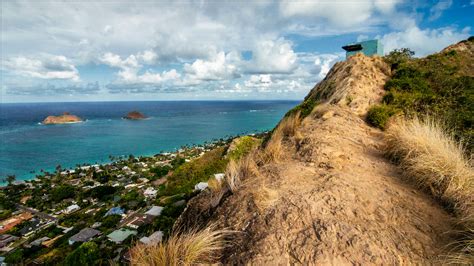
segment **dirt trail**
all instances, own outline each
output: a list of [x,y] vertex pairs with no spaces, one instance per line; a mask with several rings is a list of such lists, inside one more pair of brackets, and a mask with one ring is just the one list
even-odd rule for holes
[[205,193],[191,201],[181,220],[203,221],[195,218],[195,213],[201,213],[206,221],[216,222],[221,226],[238,231],[232,245],[223,254],[223,264],[260,264],[264,265],[309,264],[327,265],[414,264],[424,264],[437,263],[442,250],[450,240],[446,232],[453,230],[450,216],[431,198],[403,181],[398,169],[384,158],[380,148],[383,143],[382,131],[369,127],[362,118],[370,105],[380,100],[389,71],[380,59],[356,56],[346,62],[338,63],[331,71],[326,79],[315,87],[308,97],[318,97],[326,101],[314,110],[313,114],[305,118],[298,129],[300,136],[285,140],[283,156],[280,160],[260,167],[261,177],[247,180],[238,192],[228,197],[216,208],[203,207],[208,200]]

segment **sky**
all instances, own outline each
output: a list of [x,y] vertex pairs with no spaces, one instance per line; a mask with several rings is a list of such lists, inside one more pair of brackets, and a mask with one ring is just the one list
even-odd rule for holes
[[454,1],[363,0],[287,1],[128,1],[32,1],[1,0],[1,33],[0,102],[132,101],[137,100],[301,100],[317,82],[323,79],[335,62],[346,60],[342,45],[369,39],[378,39],[383,43],[385,54],[396,48],[408,47],[414,51],[416,56],[424,56],[438,51],[451,44],[467,38],[473,34],[474,0]]

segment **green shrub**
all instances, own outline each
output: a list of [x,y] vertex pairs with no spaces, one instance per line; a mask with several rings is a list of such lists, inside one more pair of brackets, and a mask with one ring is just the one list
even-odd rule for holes
[[261,140],[250,136],[244,136],[237,139],[236,138],[237,144],[233,150],[228,153],[228,158],[236,161],[238,160],[247,154],[255,147],[261,142]]
[[472,57],[461,51],[452,51],[434,54],[424,58],[416,59],[407,54],[397,51],[386,56],[385,60],[389,62],[396,62],[396,65],[392,65],[394,72],[393,76],[385,85],[386,94],[383,98],[383,105],[372,108],[369,112],[367,119],[372,125],[383,128],[388,118],[397,112],[401,112],[408,116],[428,114],[446,122],[448,127],[453,129],[456,138],[467,144],[468,150],[472,150],[474,133],[473,127],[474,119],[474,80],[472,66]]
[[293,114],[296,114],[299,110],[300,112],[300,118],[302,119],[309,115],[317,104],[318,102],[317,100],[311,97],[306,99],[302,102],[302,103],[292,109],[286,113],[285,117],[287,117]]
[[367,119],[368,123],[374,126],[379,128],[384,129],[389,118],[396,113],[396,110],[392,107],[387,105],[381,104],[383,105],[377,105],[370,108],[367,115]]

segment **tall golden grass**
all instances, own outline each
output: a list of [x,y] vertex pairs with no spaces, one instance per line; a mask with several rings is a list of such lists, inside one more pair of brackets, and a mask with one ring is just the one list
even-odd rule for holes
[[250,177],[254,177],[255,178],[261,176],[256,162],[254,159],[254,154],[249,154],[237,161],[231,160],[228,164],[225,173],[225,181],[227,186],[232,193],[235,193],[242,186],[242,182],[246,179]]
[[283,153],[283,140],[292,137],[296,136],[299,138],[301,135],[298,130],[299,126],[301,122],[300,116],[300,112],[296,113],[284,118],[273,131],[270,140],[266,144],[264,148],[264,152],[260,154],[259,160],[261,160],[265,163],[273,162],[277,162],[280,160]]
[[177,234],[170,236],[166,242],[153,245],[148,245],[138,244],[130,250],[131,261],[131,265],[139,265],[164,266],[208,264],[213,263],[219,258],[219,254],[226,245],[225,237],[233,232],[226,230],[216,230],[216,226],[212,225],[202,230],[192,230],[186,233]]
[[386,132],[387,153],[400,164],[414,183],[420,187],[429,191],[438,198],[450,204],[454,210],[464,231],[464,237],[460,242],[455,244],[461,253],[451,256],[453,263],[461,263],[474,264],[474,171],[472,165],[472,157],[467,156],[462,144],[456,141],[451,133],[440,123],[429,117],[421,119],[416,117],[410,120],[398,119],[390,122]]

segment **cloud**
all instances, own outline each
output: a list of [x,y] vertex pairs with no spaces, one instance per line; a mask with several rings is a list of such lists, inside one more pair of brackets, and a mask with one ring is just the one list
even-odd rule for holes
[[209,61],[198,59],[191,64],[184,64],[184,70],[186,73],[186,78],[194,80],[206,81],[211,80],[218,80],[238,78],[240,76],[237,71],[238,71],[236,64],[240,63],[240,56],[234,52],[226,55],[224,52],[219,52]]
[[26,95],[43,96],[66,95],[73,95],[96,94],[100,92],[100,86],[98,82],[92,82],[94,83],[76,84],[51,84],[49,83],[37,85],[8,85],[6,89],[6,93],[12,95]]
[[246,65],[247,72],[252,73],[259,73],[263,74],[276,73],[290,73],[296,69],[297,65],[297,57],[295,52],[293,51],[291,42],[283,39],[279,39],[275,41],[270,40],[260,41],[256,47],[253,51],[252,58]]
[[298,16],[314,18],[320,18],[325,19],[336,26],[345,27],[367,21],[370,17],[374,8],[370,1],[346,1],[342,4],[335,1],[292,1],[288,0],[280,2],[280,11],[284,17],[296,17]]
[[437,19],[441,16],[444,11],[451,7],[452,3],[452,0],[440,0],[439,2],[430,9],[430,13],[429,20],[431,20],[432,21]]
[[148,51],[141,52],[136,55],[131,55],[124,59],[123,59],[118,55],[109,52],[104,54],[99,60],[108,66],[120,69],[120,70],[117,74],[120,79],[115,82],[119,83],[121,82],[129,84],[138,84],[143,83],[147,84],[160,83],[167,81],[179,79],[180,75],[174,68],[167,71],[163,71],[162,73],[155,73],[149,70],[147,70],[142,74],[137,73],[143,68],[143,64],[151,64],[156,58],[156,54],[152,51]]
[[322,54],[320,55],[315,55],[314,63],[314,67],[311,72],[316,75],[319,80],[320,80],[324,79],[327,74],[332,67],[337,61],[341,59],[341,55],[329,54]]
[[64,56],[50,55],[43,55],[41,59],[29,58],[21,56],[11,58],[4,62],[3,64],[6,71],[13,72],[23,76],[44,79],[54,79],[78,81],[80,80],[78,71],[74,65]]
[[388,33],[384,35],[381,39],[386,54],[394,49],[405,47],[414,50],[417,56],[424,56],[439,51],[449,45],[469,37],[470,28],[466,27],[460,31],[452,27],[448,27],[433,29],[421,29],[416,26],[412,26],[404,31]]

